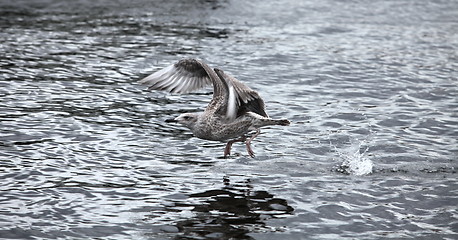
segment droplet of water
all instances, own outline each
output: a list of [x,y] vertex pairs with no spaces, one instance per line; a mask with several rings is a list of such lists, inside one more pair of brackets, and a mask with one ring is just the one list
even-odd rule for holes
[[361,151],[362,145],[366,142],[356,140],[358,141],[353,141],[349,147],[343,149],[339,149],[335,148],[336,153],[338,154],[340,159],[344,161],[337,167],[336,171],[347,174],[356,175],[358,176],[365,175],[372,173],[373,166],[373,162],[365,155],[368,150],[368,146],[364,151]]

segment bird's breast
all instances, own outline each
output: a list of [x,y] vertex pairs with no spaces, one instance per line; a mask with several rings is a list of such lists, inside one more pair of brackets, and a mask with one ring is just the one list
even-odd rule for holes
[[209,118],[209,119],[198,121],[195,126],[193,130],[193,134],[197,137],[203,139],[217,141],[222,141],[230,139],[237,138],[245,134],[250,131],[250,127],[252,126],[251,122],[244,119],[237,119],[233,121],[228,122],[227,120],[218,118]]

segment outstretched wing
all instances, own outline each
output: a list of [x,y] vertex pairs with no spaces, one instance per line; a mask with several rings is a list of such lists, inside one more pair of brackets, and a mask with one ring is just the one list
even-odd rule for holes
[[239,81],[233,77],[216,68],[212,70],[207,64],[195,59],[183,59],[172,65],[150,75],[140,81],[141,84],[147,85],[149,89],[158,90],[163,90],[175,93],[187,93],[204,87],[213,83],[213,97],[206,110],[225,117],[230,120],[232,120],[248,112],[253,112],[268,118],[268,116],[265,110],[265,105],[258,93]]
[[[247,112],[253,112],[265,117],[268,117],[268,115],[265,111],[265,104],[264,102],[257,92],[253,90],[232,76],[225,73],[221,70],[216,68],[215,69],[216,74],[224,81],[228,84],[229,89],[233,88],[233,93],[229,92],[228,109],[228,115],[236,113],[235,117],[239,117]],[[235,108],[234,108],[233,104],[235,104]],[[230,109],[236,109],[235,111]]]
[[216,74],[215,71],[206,64],[199,60],[195,59],[182,59],[176,63],[148,76],[140,81],[140,83],[149,86],[149,89],[158,90],[163,90],[175,93],[187,93],[204,87],[211,84],[213,85],[213,97],[207,107],[206,111],[210,111],[215,114],[224,115],[227,108],[228,92],[228,84]]
[[209,75],[203,66],[202,67],[203,63],[195,59],[183,59],[174,64],[167,67],[161,70],[150,75],[139,81],[139,83],[143,84],[154,90],[161,90],[168,91],[174,93],[188,93],[202,88],[213,83]]

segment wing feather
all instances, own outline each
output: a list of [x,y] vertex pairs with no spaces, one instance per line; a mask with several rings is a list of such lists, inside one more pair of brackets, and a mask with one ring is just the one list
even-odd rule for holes
[[237,116],[238,105],[237,104],[237,98],[236,93],[233,86],[229,86],[229,90],[228,99],[227,103],[226,116],[228,120],[234,120]]
[[194,59],[184,59],[172,65],[166,67],[146,77],[138,82],[149,87],[149,89],[156,90],[164,90],[175,93],[187,93],[204,87],[208,85],[212,84],[212,82],[201,62]]
[[247,112],[253,112],[265,117],[269,117],[265,111],[265,105],[263,100],[256,91],[250,88],[232,76],[225,73],[219,69],[215,69],[215,73],[216,72],[220,78],[224,79],[228,84],[228,85],[233,87],[236,96],[237,110],[237,117],[241,116]]

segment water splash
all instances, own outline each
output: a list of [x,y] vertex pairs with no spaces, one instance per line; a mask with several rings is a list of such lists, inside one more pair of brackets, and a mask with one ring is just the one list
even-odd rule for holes
[[[339,158],[342,161],[340,165],[336,167],[335,171],[340,172],[345,174],[356,175],[358,176],[365,175],[372,173],[373,169],[373,162],[367,157],[366,153],[368,152],[369,148],[366,143],[366,140],[357,140],[353,141],[350,141],[350,146],[343,149],[337,149],[334,145],[333,147]],[[364,149],[364,144],[366,146]]]

